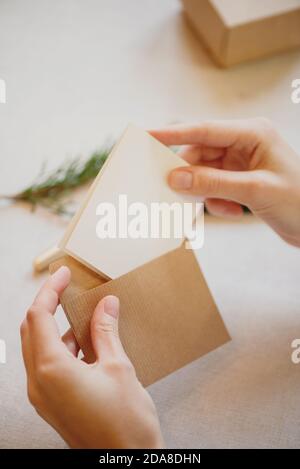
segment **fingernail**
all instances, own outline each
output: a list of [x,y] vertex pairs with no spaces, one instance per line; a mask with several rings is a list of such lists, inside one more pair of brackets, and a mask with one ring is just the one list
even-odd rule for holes
[[104,312],[110,315],[115,318],[119,317],[118,316],[119,310],[119,299],[115,296],[110,295],[106,297],[104,301]]
[[187,171],[182,171],[176,170],[172,172],[171,172],[169,180],[170,185],[173,189],[177,189],[186,190],[191,188],[192,186],[193,176],[191,172]]
[[62,266],[51,275],[52,281],[59,283],[67,277],[71,276],[70,275],[70,271],[69,268],[65,266]]

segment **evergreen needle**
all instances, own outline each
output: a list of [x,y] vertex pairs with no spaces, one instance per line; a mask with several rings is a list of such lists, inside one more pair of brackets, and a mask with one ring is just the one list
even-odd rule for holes
[[45,169],[43,168],[36,180],[28,187],[16,194],[12,195],[4,195],[0,196],[1,199],[14,202],[21,201],[30,204],[33,211],[37,206],[42,206],[55,213],[60,214],[69,214],[67,207],[66,198],[72,190],[79,188],[94,179],[103,165],[110,151],[110,148],[104,148],[94,152],[85,162],[78,158],[73,159],[66,162],[61,166],[57,168],[51,173],[45,174]]

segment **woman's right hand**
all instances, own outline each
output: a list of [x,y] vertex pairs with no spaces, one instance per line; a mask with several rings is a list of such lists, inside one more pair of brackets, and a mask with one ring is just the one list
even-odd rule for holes
[[290,146],[283,140],[267,119],[261,118],[256,119],[224,121],[213,121],[197,125],[183,126],[176,126],[150,131],[152,135],[166,145],[184,145],[180,154],[191,166],[174,169],[169,175],[169,184],[174,189],[186,193],[197,194],[205,198],[208,211],[218,216],[238,216],[242,214],[241,204],[246,206],[275,230],[284,240],[293,245],[300,247],[300,158]]

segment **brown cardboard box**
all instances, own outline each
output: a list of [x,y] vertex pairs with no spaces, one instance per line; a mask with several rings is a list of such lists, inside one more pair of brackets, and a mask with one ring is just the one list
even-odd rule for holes
[[242,62],[300,46],[300,0],[182,0],[188,20],[203,40],[205,44],[219,65],[226,67]]
[[121,307],[119,324],[120,336],[125,350],[135,367],[139,381],[146,386],[171,373],[228,341],[230,337],[210,293],[192,250],[187,249],[183,246],[157,258],[114,280],[107,280],[69,256],[62,258],[50,265],[50,272],[53,272],[62,265],[67,265],[72,273],[72,281],[61,297],[61,303],[80,346],[88,362],[95,360],[90,338],[90,320],[97,303],[106,295],[113,294],[119,296]]

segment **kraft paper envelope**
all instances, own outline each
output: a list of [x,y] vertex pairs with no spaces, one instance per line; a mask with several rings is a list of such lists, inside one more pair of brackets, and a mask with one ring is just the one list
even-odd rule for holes
[[96,305],[100,299],[109,294],[117,295],[120,300],[121,309],[119,323],[120,336],[126,352],[134,365],[139,379],[144,386],[149,385],[227,342],[230,337],[211,295],[193,252],[181,246],[113,280],[107,280],[67,255],[50,265],[50,273],[62,265],[68,265],[73,275],[71,282],[61,297],[61,302],[79,344],[86,358],[90,363],[94,358],[90,337],[90,320]]

